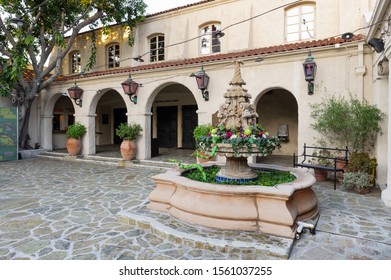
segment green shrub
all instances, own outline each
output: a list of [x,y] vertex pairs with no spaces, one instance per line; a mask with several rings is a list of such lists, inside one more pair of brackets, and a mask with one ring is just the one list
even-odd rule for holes
[[202,142],[202,137],[206,137],[208,134],[212,129],[212,125],[208,124],[202,124],[204,125],[200,125],[196,126],[194,130],[193,131],[193,136],[195,140],[196,144],[197,146],[201,140]]
[[368,153],[354,153],[350,156],[349,161],[348,168],[350,172],[365,172],[370,174],[370,172],[372,168],[372,161]]
[[373,145],[375,139],[378,133],[381,133],[381,123],[385,116],[375,105],[371,105],[365,100],[359,100],[350,96],[350,98],[332,96],[325,99],[319,104],[311,104],[311,116],[315,122],[311,126],[317,131],[331,144],[335,144],[341,148],[347,146],[352,153],[359,151],[363,152]]
[[124,140],[134,140],[140,136],[142,131],[142,126],[136,123],[126,124],[128,123],[121,123],[115,131],[117,136]]
[[372,180],[373,182],[373,176],[367,173],[363,172],[346,172],[348,173],[344,173],[342,181],[342,187],[345,189],[352,189],[357,188],[358,191],[362,191],[364,189],[371,188],[374,186]]
[[66,130],[66,134],[67,138],[70,138],[79,139],[86,134],[87,131],[86,126],[85,126],[82,124],[77,122],[69,126],[67,132]]

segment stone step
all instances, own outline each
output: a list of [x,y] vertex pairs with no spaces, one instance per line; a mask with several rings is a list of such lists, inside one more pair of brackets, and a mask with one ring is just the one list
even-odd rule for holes
[[288,259],[290,253],[293,245],[293,239],[263,234],[259,232],[227,230],[222,230],[203,227],[178,220],[166,214],[148,210],[145,205],[141,207],[133,209],[131,211],[122,211],[118,213],[118,219],[121,223],[132,225],[149,232],[154,235],[174,243],[193,247],[200,250],[205,249],[225,253],[229,252],[237,256],[238,259]]
[[41,157],[49,157],[47,156],[54,157],[64,157],[68,155],[66,153],[54,152],[50,151],[46,151],[42,153],[38,156]]
[[124,167],[139,166],[152,168],[156,168],[166,170],[173,168],[177,165],[171,162],[156,161],[150,160],[142,160],[124,161],[120,158],[108,157],[99,156],[95,155],[91,155],[69,156],[68,154],[64,153],[48,151],[40,154],[39,157],[46,158],[56,159],[61,160],[74,160],[84,162],[89,162],[99,164],[104,164],[108,165]]

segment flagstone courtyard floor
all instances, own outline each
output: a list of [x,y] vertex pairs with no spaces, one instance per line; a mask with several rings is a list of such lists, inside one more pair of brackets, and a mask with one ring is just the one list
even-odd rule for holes
[[380,198],[380,190],[374,190],[370,194],[362,195],[339,189],[334,191],[332,181],[318,183],[313,187],[319,200],[320,214],[316,235],[306,233],[298,240],[253,233],[217,230],[186,224],[163,214],[151,212],[146,209],[149,193],[153,190],[154,186],[151,176],[165,171],[164,167],[136,164],[125,167],[76,161],[59,160],[44,158],[34,158],[23,160],[0,163],[0,260],[25,259],[90,259],[138,259],[182,259],[186,260],[225,259],[284,259],[325,260],[372,259],[391,260],[391,208],[386,208]]

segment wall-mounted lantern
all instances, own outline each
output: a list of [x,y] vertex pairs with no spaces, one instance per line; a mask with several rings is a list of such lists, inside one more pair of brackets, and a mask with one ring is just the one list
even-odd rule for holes
[[73,87],[67,89],[69,96],[69,97],[75,101],[75,104],[81,107],[82,107],[82,95],[84,91],[84,90],[77,86],[77,83],[75,82]]
[[129,78],[123,82],[121,84],[125,94],[129,95],[131,101],[135,104],[137,104],[137,95],[138,87],[142,85],[132,80],[131,75],[132,74],[129,74]]
[[194,74],[193,72],[190,76],[191,77],[195,77],[196,79],[197,84],[198,88],[199,89],[201,90],[203,98],[207,101],[209,100],[209,93],[207,90],[208,85],[209,81],[209,77],[205,72],[203,68],[203,66],[201,66],[201,70],[197,73]]
[[384,49],[384,40],[382,39],[377,38],[373,38],[368,41],[368,45],[374,48],[374,49],[377,53],[381,53]]
[[304,63],[303,62],[303,67],[304,71],[305,79],[308,83],[308,95],[312,95],[314,92],[314,86],[313,82],[315,78],[317,66],[314,60],[314,57],[312,57],[311,52],[310,50],[308,53],[308,55]]

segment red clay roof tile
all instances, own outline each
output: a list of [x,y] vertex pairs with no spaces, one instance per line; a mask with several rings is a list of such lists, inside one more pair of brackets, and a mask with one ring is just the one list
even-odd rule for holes
[[168,61],[157,63],[148,64],[132,67],[105,70],[96,72],[86,73],[82,75],[75,75],[58,77],[57,81],[64,81],[77,78],[83,78],[101,76],[140,71],[179,66],[186,65],[197,64],[216,61],[233,59],[237,58],[285,52],[302,49],[315,48],[323,46],[329,46],[338,43],[357,41],[363,39],[363,35],[357,35],[347,41],[339,37],[337,38],[331,38],[320,40],[316,40],[297,43],[290,43],[283,45],[272,46],[224,54],[218,54],[194,58],[187,58],[179,60]]

